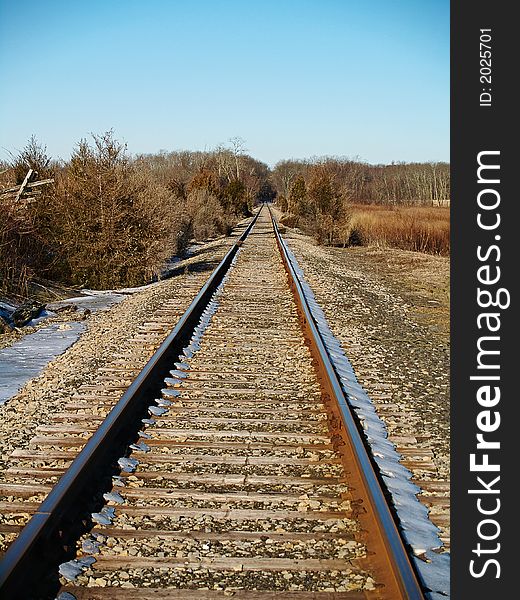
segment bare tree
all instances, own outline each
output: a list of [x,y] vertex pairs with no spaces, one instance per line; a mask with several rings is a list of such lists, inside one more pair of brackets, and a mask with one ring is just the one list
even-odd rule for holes
[[233,137],[228,140],[231,145],[231,150],[234,157],[236,173],[236,179],[239,180],[240,178],[240,169],[243,156],[247,150],[245,147],[245,140],[238,136]]

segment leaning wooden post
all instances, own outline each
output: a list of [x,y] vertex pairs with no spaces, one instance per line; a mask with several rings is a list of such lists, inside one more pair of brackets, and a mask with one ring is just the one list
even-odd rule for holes
[[33,169],[29,169],[22,184],[21,185],[17,193],[15,198],[15,202],[17,202],[21,197],[27,185],[32,177],[34,173]]

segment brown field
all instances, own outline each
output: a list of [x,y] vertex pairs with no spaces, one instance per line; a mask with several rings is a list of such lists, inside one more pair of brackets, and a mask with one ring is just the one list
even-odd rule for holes
[[449,207],[403,206],[393,206],[373,204],[352,204],[350,208],[349,230],[350,228],[349,245],[372,245],[382,247],[386,246],[441,255],[450,255],[450,211]]

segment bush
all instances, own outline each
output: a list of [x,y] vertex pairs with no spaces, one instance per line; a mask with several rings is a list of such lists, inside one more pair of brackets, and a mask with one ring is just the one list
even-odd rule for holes
[[14,184],[22,184],[26,176],[30,168],[38,174],[39,179],[44,179],[53,177],[54,173],[54,166],[49,156],[48,157],[46,147],[41,145],[33,135],[20,153],[13,157],[10,166],[12,175],[14,180]]
[[177,199],[170,190],[156,181],[148,170],[137,169],[126,154],[126,147],[115,140],[111,131],[99,136],[93,136],[93,146],[82,140],[73,154],[70,163],[58,181],[55,190],[55,207],[59,212],[56,217],[57,224],[55,241],[59,247],[60,260],[53,276],[74,284],[98,288],[141,284],[157,273],[165,259],[181,250],[186,243],[185,231],[189,226]]
[[20,206],[16,206],[11,199],[0,200],[0,211],[2,215],[0,222],[0,290],[5,293],[16,293],[27,296],[27,288],[32,272],[27,263],[27,253],[26,246],[32,234],[32,227]]
[[[40,228],[44,221],[45,208],[48,202],[47,187],[39,188],[30,202],[22,199],[15,201],[15,194],[0,197],[0,289],[6,293],[27,296],[29,283],[33,275],[45,262],[49,252],[46,240],[41,234]],[[7,164],[3,165],[1,184],[2,188],[10,188],[20,184],[24,181],[29,169],[36,171],[40,179],[52,177],[57,167],[51,163],[51,159],[47,156],[45,147],[41,146],[33,136],[21,152]]]
[[229,211],[225,211],[216,195],[206,188],[196,188],[189,193],[186,205],[186,210],[191,220],[191,230],[194,238],[198,240],[204,240],[221,234],[228,235],[231,233],[233,225],[236,220],[234,216]]

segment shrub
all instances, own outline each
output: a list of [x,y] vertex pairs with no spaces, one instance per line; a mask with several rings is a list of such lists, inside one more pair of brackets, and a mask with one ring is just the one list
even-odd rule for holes
[[225,211],[216,195],[206,188],[201,188],[193,190],[189,193],[186,205],[186,210],[191,219],[191,224],[193,237],[198,240],[202,240],[214,237],[221,234],[229,235],[236,220],[235,216],[228,211]]
[[328,165],[318,164],[310,169],[310,179],[305,200],[301,198],[300,205],[303,210],[304,221],[306,228],[311,230],[319,244],[336,244],[344,242],[346,230],[350,217],[346,195],[334,184],[333,175],[329,172]]
[[[34,272],[40,270],[47,260],[49,253],[47,241],[40,231],[45,225],[45,217],[48,200],[48,187],[43,187],[32,193],[33,199],[29,201],[23,199],[15,200],[15,194],[0,196],[0,288],[6,293],[25,296],[28,294],[28,286]],[[8,163],[2,171],[2,188],[9,188],[22,184],[30,168],[37,172],[40,179],[54,176],[57,165],[53,165],[46,153],[46,148],[40,145],[33,135],[23,150]]]
[[27,258],[26,243],[30,238],[33,228],[20,206],[16,206],[12,199],[0,200],[0,211],[2,215],[0,222],[0,289],[5,293],[15,293],[27,295],[27,287],[31,274],[31,270],[27,264]]
[[58,181],[55,192],[55,207],[60,206],[56,239],[61,259],[56,277],[78,285],[101,288],[142,283],[158,272],[165,258],[178,252],[186,242],[185,229],[189,228],[177,199],[170,190],[156,181],[149,171],[135,168],[126,153],[126,147],[115,140],[111,131],[99,136],[93,136],[94,146],[82,140],[73,154],[70,163]]
[[47,149],[39,143],[34,134],[19,154],[13,157],[10,164],[11,173],[15,184],[21,184],[24,180],[29,169],[38,173],[39,179],[43,179],[52,177],[54,173],[54,166],[50,158],[47,154]]

